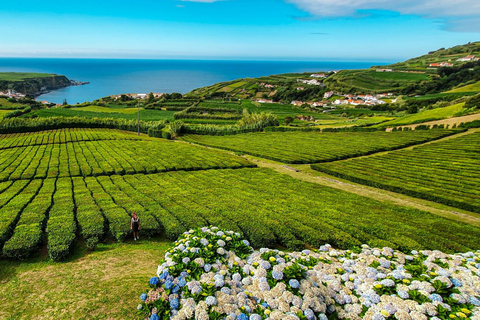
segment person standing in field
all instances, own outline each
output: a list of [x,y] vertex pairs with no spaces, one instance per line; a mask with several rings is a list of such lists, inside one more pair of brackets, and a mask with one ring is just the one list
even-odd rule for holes
[[131,230],[133,231],[134,241],[138,240],[139,238],[138,234],[140,230],[140,221],[136,213],[134,212],[132,213],[131,224]]

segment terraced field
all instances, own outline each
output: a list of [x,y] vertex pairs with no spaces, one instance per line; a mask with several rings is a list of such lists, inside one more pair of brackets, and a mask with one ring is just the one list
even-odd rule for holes
[[470,134],[464,135],[445,141],[437,142],[407,150],[401,150],[382,155],[322,164],[311,165],[315,169],[339,177],[360,183],[401,193],[437,202],[475,212],[480,212],[480,131]]
[[418,131],[394,132],[350,132],[328,133],[302,132],[277,132],[240,134],[229,136],[186,135],[184,140],[194,143],[249,154],[260,157],[287,163],[313,163],[331,161],[369,154],[375,152],[391,150],[436,139],[456,133],[454,130],[416,130]]
[[49,131],[39,133],[6,135],[1,141],[0,146],[2,150],[0,161],[0,181],[25,179],[61,177],[143,173],[151,173],[175,170],[193,170],[213,168],[233,168],[247,166],[252,166],[246,160],[219,152],[199,147],[194,147],[170,141],[147,138],[140,138],[135,134],[116,131],[75,129],[53,132]]

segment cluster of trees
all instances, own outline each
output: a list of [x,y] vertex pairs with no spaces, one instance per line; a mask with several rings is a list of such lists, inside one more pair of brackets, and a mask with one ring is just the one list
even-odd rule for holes
[[401,94],[414,95],[421,95],[437,93],[449,90],[456,86],[463,84],[470,81],[480,81],[480,61],[464,63],[463,65],[455,67],[449,67],[439,68],[437,72],[438,76],[431,81],[408,85],[401,90]]

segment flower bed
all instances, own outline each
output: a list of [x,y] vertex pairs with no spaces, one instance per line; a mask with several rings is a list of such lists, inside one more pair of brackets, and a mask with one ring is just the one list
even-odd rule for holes
[[289,253],[264,248],[255,252],[238,233],[213,227],[185,232],[166,254],[163,263],[158,267],[157,276],[150,279],[150,291],[141,294],[138,308],[139,317],[153,319],[237,319],[241,320],[278,319],[333,319],[337,318],[360,319],[480,319],[480,251],[449,255],[438,251],[416,251],[406,254],[388,248],[378,249],[365,246],[351,250],[337,250],[328,245],[321,246],[319,250],[307,250]]

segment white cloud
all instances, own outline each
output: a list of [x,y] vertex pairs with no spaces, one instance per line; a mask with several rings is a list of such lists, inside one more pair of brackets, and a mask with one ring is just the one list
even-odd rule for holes
[[403,14],[413,14],[428,18],[440,19],[444,20],[446,28],[453,31],[468,32],[478,32],[479,26],[470,22],[479,21],[480,13],[480,0],[284,0],[287,2],[297,5],[300,9],[305,11],[316,17],[350,17],[359,15],[359,11],[380,10],[387,10],[397,12]]

